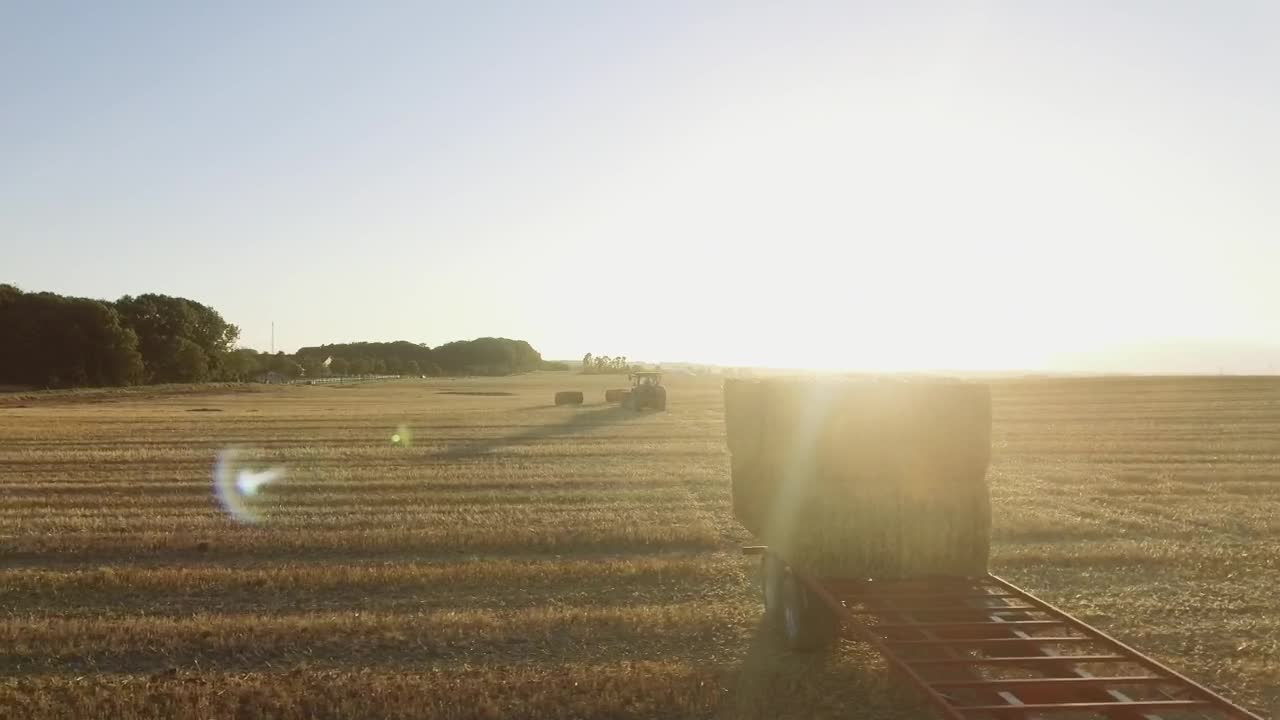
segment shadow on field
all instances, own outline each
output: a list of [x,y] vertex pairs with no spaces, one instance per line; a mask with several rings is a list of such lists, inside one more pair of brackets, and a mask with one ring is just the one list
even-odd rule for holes
[[485,455],[504,447],[526,444],[530,442],[568,436],[586,432],[599,427],[617,424],[641,417],[646,414],[623,406],[611,404],[590,409],[580,410],[568,416],[561,422],[533,427],[523,432],[503,437],[479,439],[475,441],[461,443],[436,454],[440,458],[469,458]]
[[763,619],[755,629],[748,652],[735,672],[731,698],[721,710],[718,717],[739,719],[845,717],[890,718],[915,718],[927,715],[927,711],[909,689],[894,681],[874,658],[874,651],[857,643],[841,642],[828,650],[804,653],[788,651],[775,628]]
[[776,628],[763,618],[756,627],[746,656],[738,669],[732,702],[727,709],[733,712],[733,717],[769,717],[778,715],[773,699],[780,691],[794,699],[798,694],[796,685],[819,676],[827,662],[826,653],[789,653],[783,645]]

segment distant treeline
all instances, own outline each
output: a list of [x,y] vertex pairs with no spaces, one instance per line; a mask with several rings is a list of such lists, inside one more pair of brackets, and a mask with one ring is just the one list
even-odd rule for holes
[[582,372],[588,374],[623,374],[628,373],[635,369],[625,356],[612,357],[603,355],[595,355],[588,353],[582,358]]
[[300,348],[296,355],[304,369],[323,368],[324,361],[329,360],[328,371],[334,375],[379,373],[422,375],[505,375],[541,369],[546,365],[537,351],[525,341],[490,337],[484,337],[473,340],[451,342],[434,348],[406,341],[343,343]]
[[405,341],[378,343],[352,343],[303,348],[293,355],[273,354],[235,347],[241,331],[210,307],[185,298],[154,294],[122,297],[115,302],[64,296],[48,292],[26,293],[11,285],[0,284],[0,384],[56,388],[217,381],[249,381],[273,374],[282,377],[379,374],[441,375],[503,375],[550,367],[526,341],[489,337],[445,344],[434,349]]

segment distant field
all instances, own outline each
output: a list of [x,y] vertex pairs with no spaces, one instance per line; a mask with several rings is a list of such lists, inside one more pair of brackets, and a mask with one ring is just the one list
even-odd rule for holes
[[[603,404],[603,392],[621,379],[560,373],[487,380],[418,380],[362,385],[0,397],[0,718],[499,718],[504,717],[717,718],[928,717],[910,690],[890,681],[875,653],[852,642],[825,656],[789,657],[761,627],[754,563],[736,551],[748,538],[731,517],[719,380],[670,377],[670,412],[638,413]],[[993,489],[996,522],[995,571],[1263,714],[1280,714],[1280,380],[1208,378],[1006,381],[996,384]],[[228,519],[210,490],[215,457],[233,445],[258,465],[283,465],[289,476],[263,490],[260,525]],[[551,407],[555,389],[584,389],[588,403],[580,408]],[[411,445],[391,442],[407,427]]]

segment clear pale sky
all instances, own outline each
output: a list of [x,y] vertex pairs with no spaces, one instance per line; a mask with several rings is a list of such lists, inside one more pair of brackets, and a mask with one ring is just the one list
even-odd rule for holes
[[527,339],[547,357],[580,357],[585,351],[636,358],[823,367],[1063,368],[1064,356],[1192,340],[1250,347],[1280,343],[1280,10],[1274,2],[1063,2],[1051,3],[560,3],[0,2],[0,283],[103,299],[151,291],[185,296],[210,304],[243,329],[242,344],[266,349],[275,319],[277,349],[341,341],[406,339],[430,344],[490,334]]

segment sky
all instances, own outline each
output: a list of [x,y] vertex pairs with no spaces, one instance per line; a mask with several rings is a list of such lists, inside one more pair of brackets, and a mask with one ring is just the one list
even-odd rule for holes
[[1280,5],[1270,2],[722,2],[570,3],[0,2],[0,282],[91,298],[157,292],[204,301],[240,327],[244,346],[282,349],[332,342],[403,339],[431,344],[488,335],[527,339],[548,358],[577,358],[588,352],[651,360],[856,369],[1098,369],[1157,371],[1194,361],[1198,370],[1280,367],[1280,247]]

